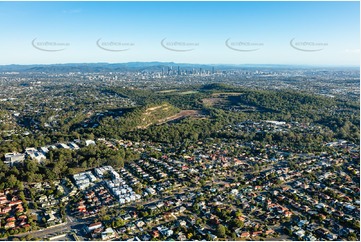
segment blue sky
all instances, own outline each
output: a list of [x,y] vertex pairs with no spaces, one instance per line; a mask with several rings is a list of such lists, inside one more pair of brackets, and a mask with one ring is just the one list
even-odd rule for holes
[[166,61],[213,64],[270,64],[323,65],[359,65],[360,45],[360,2],[0,2],[0,64],[36,64],[101,62]]

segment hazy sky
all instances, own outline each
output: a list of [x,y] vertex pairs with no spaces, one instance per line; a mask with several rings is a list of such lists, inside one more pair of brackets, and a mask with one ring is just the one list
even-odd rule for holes
[[360,2],[0,2],[0,64],[34,64],[100,62],[161,61],[214,64],[298,64],[321,65],[359,65],[360,45]]

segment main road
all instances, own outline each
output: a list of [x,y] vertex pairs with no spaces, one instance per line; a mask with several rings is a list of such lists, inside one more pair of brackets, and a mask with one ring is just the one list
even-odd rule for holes
[[3,238],[0,240],[6,240],[10,237],[23,237],[27,235],[31,235],[34,238],[38,238],[42,239],[52,237],[62,233],[68,233],[73,229],[80,229],[82,228],[84,224],[88,224],[92,222],[94,218],[82,219],[76,219],[68,216],[66,221],[68,222],[57,225],[35,231],[31,231],[10,236],[7,238]]

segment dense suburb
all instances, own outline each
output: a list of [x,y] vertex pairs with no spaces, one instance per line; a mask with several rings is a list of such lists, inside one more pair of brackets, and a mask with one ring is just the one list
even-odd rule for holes
[[32,76],[15,77],[4,73],[1,80],[0,139],[0,214],[1,221],[0,236],[5,239],[45,240],[60,234],[71,240],[84,239],[198,240],[292,239],[301,240],[359,240],[359,194],[360,180],[359,145],[360,124],[359,101],[346,95],[321,95],[301,87],[276,89],[245,85],[230,80],[220,83],[218,79],[200,78],[197,84],[183,83],[175,78],[165,87],[163,79],[159,84],[150,84],[142,79],[130,83],[99,80],[99,74],[85,74],[81,76],[61,74],[50,77],[43,73]]

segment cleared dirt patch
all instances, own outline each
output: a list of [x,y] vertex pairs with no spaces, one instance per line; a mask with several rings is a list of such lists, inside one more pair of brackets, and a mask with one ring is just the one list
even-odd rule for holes
[[191,91],[187,91],[176,93],[180,95],[185,95],[198,93],[198,91],[193,91],[189,90]]
[[241,95],[244,93],[236,92],[222,92],[220,93],[212,93],[210,98],[206,98],[202,99],[203,105],[206,107],[212,107],[216,105],[224,106],[231,105],[232,102],[231,99]]
[[157,93],[161,94],[178,95],[186,95],[198,93],[200,91],[192,90],[185,90],[169,89],[171,90],[166,90],[158,91]]
[[202,113],[202,111],[198,110],[183,110],[178,113],[174,115],[161,120],[159,120],[158,124],[160,124],[168,122],[177,120],[183,118],[193,116],[201,115]]
[[223,98],[206,98],[202,99],[202,101],[205,107],[206,106],[214,106],[215,104],[226,103],[226,100]]
[[145,115],[149,115],[151,112],[156,110],[162,108],[165,110],[167,110],[170,108],[166,105],[168,104],[163,104],[165,105],[155,106],[157,107],[148,108],[144,114]]
[[213,97],[217,97],[224,96],[222,97],[231,96],[237,96],[242,94],[244,93],[232,92],[228,92],[230,93],[225,92],[223,93],[212,93],[211,96]]

